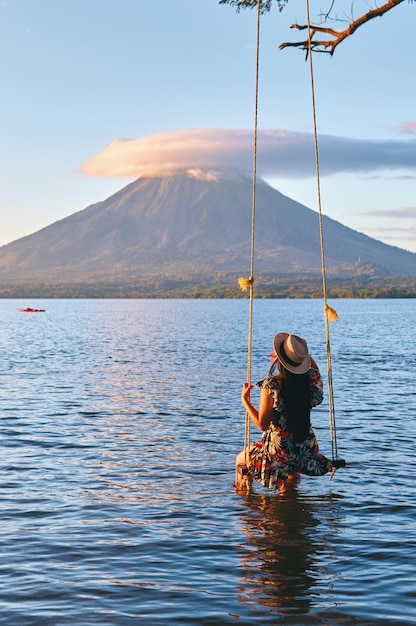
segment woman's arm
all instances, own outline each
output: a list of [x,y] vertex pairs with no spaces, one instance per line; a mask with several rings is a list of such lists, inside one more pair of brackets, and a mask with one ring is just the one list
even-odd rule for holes
[[251,403],[250,398],[250,393],[253,386],[248,383],[244,383],[241,396],[241,400],[243,405],[246,410],[247,414],[253,422],[260,430],[265,431],[269,428],[273,413],[273,399],[270,395],[268,389],[264,388],[261,388],[260,403],[258,412]]

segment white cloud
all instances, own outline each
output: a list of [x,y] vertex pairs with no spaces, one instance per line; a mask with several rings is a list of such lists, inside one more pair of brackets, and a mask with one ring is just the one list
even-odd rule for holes
[[[81,173],[91,176],[134,179],[139,177],[168,174],[181,169],[195,170],[202,169],[231,168],[251,173],[253,158],[253,131],[244,129],[230,129],[217,128],[172,131],[135,139],[115,139],[101,152],[91,157],[80,166]],[[388,171],[409,172],[411,176],[416,176],[416,138],[400,140],[362,140],[321,134],[319,138],[320,173],[325,176],[341,173],[374,174]],[[258,135],[257,171],[260,176],[268,177],[301,179],[315,176],[314,140],[311,133],[278,130],[259,130]]]

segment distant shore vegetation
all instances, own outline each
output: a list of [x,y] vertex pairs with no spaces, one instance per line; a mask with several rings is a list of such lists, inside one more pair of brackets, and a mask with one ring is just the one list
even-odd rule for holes
[[[248,298],[248,293],[241,290],[236,276],[228,277],[214,277],[202,276],[190,278],[177,276],[173,278],[169,276],[123,281],[115,280],[99,281],[49,282],[31,281],[30,283],[10,280],[0,285],[0,298],[139,298],[167,298],[196,299],[200,298],[211,299],[223,298],[227,299]],[[355,277],[347,278],[326,278],[327,297],[334,298],[416,298],[416,277],[392,277],[370,278]],[[321,298],[323,290],[322,279],[316,276],[290,276],[282,277],[260,276],[254,279],[254,298]]]

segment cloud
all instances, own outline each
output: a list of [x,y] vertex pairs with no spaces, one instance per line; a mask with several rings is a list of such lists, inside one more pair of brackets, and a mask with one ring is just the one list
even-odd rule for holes
[[416,122],[414,121],[408,121],[410,122],[405,122],[401,124],[400,129],[401,132],[413,134],[416,133]]
[[391,241],[393,245],[399,245],[404,247],[404,248],[414,252],[414,239],[416,232],[416,228],[414,227],[407,228],[393,227],[388,228],[373,228],[367,229],[367,234],[377,239],[384,241]]
[[381,227],[377,228],[370,229],[374,232],[381,234],[386,238],[390,235],[395,237],[395,233],[401,235],[405,238],[410,238],[415,231],[416,233],[416,227],[392,227],[384,228]]
[[360,211],[360,215],[367,216],[375,217],[400,218],[416,218],[416,207],[404,207],[402,208],[393,209],[387,210],[372,210],[361,212]]
[[[143,176],[162,175],[185,169],[206,171],[211,169],[230,168],[251,173],[253,160],[253,131],[244,129],[230,129],[217,128],[172,131],[135,139],[115,139],[102,151],[91,157],[81,165],[79,171],[88,176],[134,179]],[[416,178],[416,137],[403,140],[363,140],[320,134],[319,141],[320,174],[326,176],[342,173],[372,174],[395,170],[397,172],[409,171]],[[304,132],[291,132],[278,130],[258,130],[257,172],[262,177],[301,179],[315,177],[315,162],[313,134]]]

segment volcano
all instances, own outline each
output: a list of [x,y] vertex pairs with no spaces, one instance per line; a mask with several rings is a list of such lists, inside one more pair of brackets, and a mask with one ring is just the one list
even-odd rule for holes
[[[187,285],[213,289],[219,284],[234,284],[237,276],[248,275],[250,266],[252,181],[238,172],[222,171],[195,175],[183,171],[169,176],[143,177],[128,185],[104,201],[94,204],[43,229],[0,248],[0,295],[80,295],[85,296],[116,295],[170,295]],[[298,276],[319,277],[321,272],[321,257],[318,213],[278,192],[263,180],[258,180],[256,193],[255,264],[257,276],[284,277],[294,282]],[[332,219],[323,217],[326,268],[330,276],[345,279],[358,272],[373,276],[416,277],[416,254],[383,243],[351,229]]]

